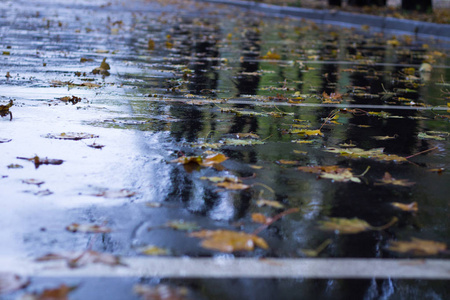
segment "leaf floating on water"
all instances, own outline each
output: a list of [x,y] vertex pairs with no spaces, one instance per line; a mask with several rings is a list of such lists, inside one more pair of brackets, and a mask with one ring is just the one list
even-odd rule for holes
[[315,249],[301,249],[300,251],[304,254],[309,257],[317,257],[328,245],[332,243],[332,241],[331,239],[327,239],[320,245]]
[[165,222],[165,227],[168,227],[176,230],[185,231],[192,231],[200,229],[200,227],[197,223],[193,222],[187,222],[183,220],[178,220],[180,221],[170,221],[166,223]]
[[280,203],[277,201],[267,200],[261,199],[256,201],[257,206],[261,207],[263,206],[267,206],[280,209],[284,208],[284,205]]
[[354,234],[366,231],[372,229],[371,225],[365,221],[357,218],[350,219],[342,218],[331,218],[327,221],[321,221],[319,229],[327,231],[335,231],[342,234]]
[[247,251],[254,251],[255,246],[259,247],[263,249],[268,249],[268,246],[265,240],[255,235],[242,232],[233,231],[225,230],[201,230],[203,231],[193,232],[189,236],[193,237],[197,237],[203,239],[201,246],[208,249],[217,250],[222,252]]
[[292,129],[294,130],[290,130],[289,133],[294,134],[298,134],[302,136],[308,137],[313,136],[324,136],[320,129],[315,130],[303,129]]
[[242,139],[249,138],[254,139],[258,139],[260,138],[259,135],[252,133],[238,133],[236,134],[237,138]]
[[405,179],[396,179],[392,177],[390,173],[386,172],[385,173],[382,179],[381,180],[377,180],[381,183],[376,183],[376,185],[384,185],[388,184],[400,186],[404,186],[406,187],[411,186],[415,184],[414,182],[411,182]]
[[372,138],[376,140],[381,141],[396,139],[399,136],[395,135],[393,136],[372,136]]
[[214,183],[226,182],[239,183],[242,181],[239,178],[235,177],[226,177],[228,176],[222,177],[216,177],[218,176],[208,177],[203,176],[199,178],[202,180],[207,180]]
[[29,284],[29,280],[28,279],[18,275],[11,273],[0,272],[0,295],[8,293],[19,290],[24,288]]
[[126,189],[122,189],[118,190],[108,190],[100,192],[96,194],[93,195],[95,196],[109,198],[127,198],[136,195],[136,192],[131,191]]
[[342,156],[347,157],[354,159],[364,158],[373,159],[381,161],[405,162],[407,162],[407,158],[392,154],[384,154],[384,148],[376,148],[368,150],[364,150],[360,148],[327,148],[325,151],[327,152],[336,153]]
[[305,172],[318,174],[319,178],[323,178],[330,179],[334,181],[343,182],[347,182],[351,181],[357,183],[361,183],[361,180],[357,177],[351,172],[351,168],[344,168],[334,165],[329,166],[312,166],[298,167],[298,170]]
[[216,184],[217,188],[218,187],[224,188],[230,190],[244,190],[250,188],[251,186],[245,184],[233,182],[221,182]]
[[266,224],[269,223],[271,218],[269,218],[264,215],[260,213],[253,213],[251,216],[253,222],[262,224]]
[[82,100],[80,97],[78,97],[71,95],[73,96],[68,96],[57,98],[59,100],[65,102],[69,102],[73,104],[73,105],[76,104]]
[[382,226],[378,227],[374,227],[365,221],[357,218],[350,219],[344,218],[331,218],[326,221],[320,221],[319,229],[327,231],[334,231],[339,234],[354,234],[370,230],[383,230],[388,228],[397,222],[398,220],[395,216],[390,222]]
[[64,133],[56,134],[50,133],[44,136],[46,138],[58,139],[69,140],[76,140],[87,139],[96,138],[100,137],[98,135],[80,132],[81,133],[73,132],[62,132]]
[[418,134],[418,138],[423,139],[431,139],[441,141],[445,140],[446,139],[442,137],[437,135],[430,135],[426,133],[422,132]]
[[400,203],[396,202],[392,202],[391,205],[401,210],[409,212],[417,212],[418,210],[418,204],[417,202],[413,202],[409,204]]
[[266,143],[264,142],[259,140],[247,139],[225,139],[224,142],[225,145],[230,146],[247,146],[260,145]]
[[6,167],[9,169],[22,169],[23,167],[22,165],[16,164],[11,164]]
[[274,52],[270,51],[268,51],[262,58],[262,59],[273,60],[280,60],[281,58],[282,57],[278,54]]
[[203,158],[200,156],[190,156],[192,157],[183,156],[171,161],[172,162],[176,162],[184,165],[186,170],[186,171],[190,172],[197,169],[201,166],[202,167],[213,167],[217,169],[221,169],[218,167],[223,167],[219,164],[229,159],[226,156],[220,153],[216,153],[218,154],[213,154]]
[[446,251],[447,247],[445,243],[429,240],[425,240],[416,238],[411,238],[411,241],[391,241],[388,250],[396,252],[405,253],[409,253],[413,255],[421,256],[436,255],[441,252]]
[[74,223],[66,227],[66,231],[67,230],[71,232],[94,233],[110,233],[111,229],[105,226],[98,225],[94,224],[82,224]]
[[154,208],[158,208],[162,207],[162,204],[159,202],[147,202],[144,204],[148,207]]
[[188,297],[189,291],[187,288],[179,287],[173,287],[168,285],[162,284],[156,286],[144,285],[134,285],[133,289],[135,293],[141,296],[146,300],[188,300],[192,298]]
[[138,249],[139,252],[145,255],[151,256],[155,256],[168,255],[170,254],[169,250],[162,248],[157,247],[152,245],[151,245]]
[[76,289],[78,287],[76,286],[68,286],[64,284],[63,284],[58,287],[59,288],[51,289],[46,289],[40,293],[26,294],[20,299],[25,300],[68,300],[69,293]]
[[281,159],[277,161],[276,162],[276,163],[284,165],[295,165],[299,164],[299,161],[294,161]]
[[12,139],[2,138],[0,138],[0,143],[7,143],[11,141],[12,141]]
[[35,168],[38,168],[39,166],[44,164],[49,165],[49,164],[54,165],[61,165],[64,161],[60,159],[56,159],[40,158],[36,155],[36,156],[31,158],[19,157],[15,157],[18,159],[27,160],[35,163]]
[[56,254],[51,253],[36,259],[36,261],[46,261],[63,260],[67,262],[69,268],[77,268],[96,263],[114,266],[121,265],[125,265],[121,262],[120,257],[107,253],[102,253],[91,250],[87,250],[80,253]]

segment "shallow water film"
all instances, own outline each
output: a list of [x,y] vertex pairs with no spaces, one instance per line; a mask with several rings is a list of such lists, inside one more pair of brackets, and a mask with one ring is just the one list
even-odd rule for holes
[[[450,50],[448,42],[379,31],[366,26],[347,28],[301,20],[265,16],[234,8],[187,1],[18,1],[2,1],[0,8],[0,204],[0,256],[13,259],[62,260],[74,269],[98,262],[120,268],[120,257],[153,256],[235,258],[448,258],[450,239],[449,174],[450,128]],[[171,295],[172,299],[272,299],[281,293],[284,299],[314,298],[319,292],[322,298],[387,299],[444,299],[450,293],[444,281],[377,279],[288,279],[172,279],[168,278],[114,279],[32,279],[30,284],[0,275],[0,296],[3,282],[20,287],[5,289],[5,300],[32,293],[67,293],[77,299],[103,299],[94,286],[116,287],[104,299],[139,299],[153,295]]]

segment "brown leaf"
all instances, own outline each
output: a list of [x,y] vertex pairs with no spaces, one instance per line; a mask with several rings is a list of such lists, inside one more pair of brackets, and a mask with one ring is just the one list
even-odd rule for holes
[[64,161],[60,159],[55,159],[41,158],[36,155],[35,157],[29,158],[21,157],[17,157],[17,159],[20,159],[27,160],[35,163],[35,168],[38,168],[39,166],[44,164],[47,165],[51,164],[52,165],[61,165]]
[[2,273],[4,272],[0,273],[0,295],[3,294],[9,293],[14,291],[19,290],[25,287],[29,284],[29,280],[25,278],[15,274],[9,273]]
[[149,245],[151,246],[142,247],[144,248],[139,249],[139,252],[145,255],[152,256],[168,255],[169,253],[169,251],[167,249],[161,248],[155,246]]
[[318,174],[320,178],[330,179],[334,181],[343,182],[347,182],[351,181],[357,183],[361,183],[361,180],[357,177],[351,172],[351,168],[344,168],[334,165],[329,166],[312,166],[298,167],[298,170],[305,172]]
[[80,253],[56,254],[51,253],[36,259],[36,261],[46,261],[61,260],[65,260],[70,268],[78,268],[87,265],[97,263],[109,265],[112,266],[125,265],[121,262],[120,257],[107,253],[102,253],[91,250],[87,250]]
[[224,252],[245,251],[253,251],[256,245],[257,246],[264,249],[268,249],[268,246],[265,240],[255,235],[242,232],[233,231],[225,230],[204,230],[200,231],[194,232],[188,236],[195,237],[204,239],[201,245],[205,248]]
[[253,222],[264,224],[266,224],[271,221],[269,220],[272,218],[268,218],[264,215],[260,213],[253,213],[251,216]]
[[275,208],[281,209],[285,206],[277,201],[267,200],[261,199],[256,201],[257,206],[261,207],[262,206],[269,206]]
[[244,190],[250,188],[251,186],[242,183],[228,182],[221,182],[216,184],[217,188],[218,187],[224,188],[230,190]]
[[82,224],[74,223],[66,227],[67,228],[65,229],[71,232],[94,233],[110,233],[111,229],[107,227],[99,225],[91,224]]
[[59,288],[51,289],[46,289],[41,293],[26,294],[22,299],[33,300],[66,300],[70,299],[68,297],[69,293],[77,288],[76,286],[68,286],[64,284],[63,284],[58,287]]
[[187,296],[189,292],[187,288],[179,287],[173,287],[168,285],[162,284],[155,286],[146,285],[142,285],[138,284],[133,287],[134,292],[139,295],[143,297],[144,300],[187,300],[191,298]]
[[414,255],[422,256],[431,255],[435,255],[446,250],[448,246],[444,243],[428,240],[424,240],[416,238],[412,238],[411,241],[391,241],[388,249],[392,251],[403,253],[410,253]]
[[41,185],[45,183],[44,181],[36,179],[26,179],[22,180],[22,182],[27,184],[36,185],[39,187]]
[[392,177],[390,173],[386,172],[385,172],[384,176],[381,180],[377,180],[382,183],[375,183],[378,185],[390,184],[395,185],[409,187],[407,186],[411,186],[415,184],[414,182],[411,182],[405,179],[396,179]]
[[417,202],[413,202],[409,204],[397,203],[399,202],[394,202],[390,204],[395,207],[404,211],[411,212],[417,212],[418,210],[418,204]]

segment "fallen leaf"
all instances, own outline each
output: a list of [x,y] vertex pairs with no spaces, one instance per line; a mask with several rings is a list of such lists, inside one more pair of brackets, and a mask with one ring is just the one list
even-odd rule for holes
[[69,102],[73,104],[76,104],[82,100],[80,97],[78,97],[71,95],[73,96],[68,96],[57,98],[59,100],[65,102]]
[[70,299],[68,297],[69,293],[77,288],[77,286],[68,286],[64,284],[61,284],[58,288],[52,289],[46,289],[40,293],[26,294],[20,299],[25,300],[66,300]]
[[279,159],[281,160],[276,161],[276,163],[284,165],[295,165],[299,164],[299,161],[295,161],[289,160]]
[[12,139],[2,138],[0,138],[0,143],[7,143],[11,141],[12,141]]
[[299,135],[308,137],[313,136],[324,136],[320,129],[316,130],[302,129],[292,129],[294,130],[290,130],[289,133],[294,134],[299,134]]
[[93,144],[86,145],[89,147],[96,149],[101,149],[106,146],[99,144],[98,144],[94,142]]
[[154,208],[158,208],[162,206],[163,205],[159,202],[147,202],[144,204],[148,207]]
[[226,177],[228,176],[222,177],[216,177],[218,176],[208,177],[203,176],[199,178],[202,180],[207,180],[214,183],[226,182],[239,183],[242,181],[239,178],[235,177]]
[[247,139],[225,139],[224,142],[225,145],[230,146],[248,146],[259,145],[264,144],[264,142],[259,140]]
[[396,139],[399,136],[395,135],[393,136],[372,136],[373,139],[381,141]]
[[418,210],[418,204],[417,202],[413,202],[409,204],[400,203],[396,202],[391,202],[393,203],[389,203],[393,206],[404,211],[411,212],[417,212]]
[[262,224],[268,224],[266,223],[270,222],[269,218],[268,218],[264,215],[260,213],[253,213],[251,216],[253,222],[259,223]]
[[386,172],[385,173],[382,179],[381,179],[377,181],[381,183],[374,183],[377,185],[383,185],[388,184],[400,186],[404,186],[406,187],[411,186],[415,184],[414,182],[411,182],[405,179],[396,179],[392,177],[390,173]]
[[149,38],[147,45],[147,49],[151,51],[155,49],[155,44],[154,40],[150,39]]
[[152,256],[156,256],[167,255],[171,253],[166,249],[162,248],[161,248],[151,245],[138,249],[139,252],[145,255]]
[[248,138],[257,139],[261,138],[256,134],[252,133],[238,133],[236,134],[237,138],[241,139]]
[[327,239],[315,249],[301,249],[300,251],[304,254],[309,257],[317,257],[328,245],[332,243],[332,241],[331,239]]
[[330,93],[330,95],[329,95],[324,91],[322,94],[322,99],[324,103],[338,103],[342,101],[343,97],[343,95],[337,92],[338,93]]
[[342,156],[351,158],[355,159],[364,158],[373,159],[381,161],[386,161],[386,162],[390,161],[397,162],[407,162],[406,158],[397,155],[391,154],[387,154],[383,153],[384,148],[377,148],[368,150],[364,150],[359,148],[327,148],[325,151],[327,152],[336,153]]
[[28,184],[37,185],[38,187],[46,182],[36,179],[24,179],[26,180],[22,180],[22,182]]
[[18,159],[28,160],[29,161],[34,162],[35,166],[35,168],[38,168],[39,166],[44,164],[49,165],[49,164],[54,165],[61,165],[64,161],[60,159],[56,159],[40,158],[36,155],[36,156],[31,158],[19,157],[15,157]]
[[0,295],[8,293],[19,290],[24,288],[29,284],[29,280],[27,278],[11,273],[0,272]]
[[198,223],[192,222],[187,222],[183,220],[180,220],[176,221],[170,221],[166,223],[165,222],[165,227],[168,227],[176,230],[185,231],[192,231],[200,229],[200,226],[196,224]]
[[244,190],[250,188],[251,186],[242,183],[228,182],[221,182],[216,184],[217,188],[218,187],[224,188],[230,190]]
[[142,285],[138,284],[133,287],[134,292],[144,298],[144,300],[186,300],[190,299],[188,296],[189,292],[187,288],[179,287],[173,287],[168,285],[162,284],[154,286],[146,285]]
[[136,195],[136,192],[131,191],[126,189],[122,189],[118,190],[106,190],[93,195],[95,196],[109,198],[127,198]]
[[213,167],[227,160],[229,158],[224,155],[220,153],[216,154],[210,155],[205,158],[203,158],[200,156],[194,156],[188,157],[184,156],[180,157],[179,158],[172,161],[172,162],[176,162],[185,165],[193,164],[205,167]]
[[386,229],[390,227],[398,221],[398,218],[394,217],[391,221],[386,224],[382,226],[376,227],[372,226],[365,221],[357,218],[350,219],[344,218],[331,218],[326,221],[320,221],[320,226],[318,227],[322,230],[330,231],[334,231],[339,234],[353,234],[365,231],[372,230],[382,230]]
[[253,251],[256,245],[257,246],[263,249],[268,249],[268,246],[265,240],[255,235],[242,232],[233,231],[225,230],[201,230],[203,231],[193,232],[189,236],[193,237],[197,237],[203,239],[201,246],[208,249],[217,250],[223,252],[246,251]]
[[67,230],[71,232],[93,233],[110,233],[111,229],[105,226],[93,224],[82,224],[74,223],[66,227],[66,231]]
[[446,139],[442,137],[437,135],[430,135],[426,133],[422,132],[418,134],[418,138],[423,139],[430,139],[442,141]]
[[87,265],[97,263],[113,266],[124,265],[121,261],[120,257],[107,253],[102,253],[91,250],[87,250],[80,253],[56,254],[51,253],[41,257],[40,257],[35,260],[40,262],[44,261],[65,260],[69,268],[78,268]]
[[262,58],[262,59],[273,60],[280,60],[281,58],[282,57],[278,54],[274,52],[268,51]]
[[62,132],[64,133],[56,134],[50,133],[44,136],[46,138],[60,139],[67,140],[76,140],[87,139],[96,138],[100,137],[98,135],[80,132],[81,133],[73,132]]
[[395,252],[406,253],[410,253],[413,255],[424,256],[431,255],[435,255],[446,250],[448,246],[444,243],[430,240],[426,240],[415,238],[411,238],[411,241],[391,241],[387,249]]
[[109,76],[110,74],[108,70],[110,69],[110,67],[108,63],[106,63],[106,58],[104,58],[100,66],[92,70],[92,73],[95,74],[100,74],[105,76]]
[[263,206],[267,206],[280,209],[284,208],[284,205],[280,203],[277,201],[267,200],[261,199],[256,201],[257,206],[261,207]]
[[23,166],[18,164],[11,164],[6,167],[9,169],[19,169],[23,168]]
[[357,183],[361,183],[361,180],[357,177],[351,172],[351,168],[344,168],[334,165],[329,166],[308,166],[298,167],[298,170],[305,172],[318,174],[319,178],[323,178],[330,179],[334,181],[342,182],[346,182],[351,181]]

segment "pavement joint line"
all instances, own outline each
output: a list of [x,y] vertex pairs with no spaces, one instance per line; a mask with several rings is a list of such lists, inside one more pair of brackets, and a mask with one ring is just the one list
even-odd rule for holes
[[403,19],[391,17],[378,16],[340,11],[327,9],[317,9],[281,6],[248,1],[230,0],[197,0],[197,1],[229,5],[239,7],[253,11],[281,17],[286,16],[297,18],[301,18],[319,21],[324,24],[334,24],[348,27],[358,25],[367,25],[373,28],[383,31],[401,32],[423,37],[435,37],[444,40],[450,40],[450,24],[440,24],[428,22]]
[[384,105],[376,105],[354,104],[335,104],[313,103],[297,103],[275,102],[269,102],[250,100],[223,100],[223,103],[213,102],[211,101],[221,101],[221,99],[214,99],[208,100],[200,98],[181,98],[161,99],[157,99],[141,97],[127,97],[127,100],[132,101],[141,101],[143,100],[151,102],[159,102],[167,104],[171,102],[176,103],[190,104],[193,101],[200,102],[204,104],[218,104],[222,105],[231,104],[257,105],[262,106],[282,106],[305,107],[309,107],[316,108],[314,107],[331,108],[339,108],[343,109],[348,108],[384,109],[385,110],[401,110],[430,111],[445,111],[450,110],[450,107],[440,106],[410,106],[390,105],[392,106]]
[[168,257],[151,258],[143,257],[131,257],[121,259],[128,266],[109,266],[97,264],[92,264],[81,268],[71,269],[63,262],[56,261],[50,262],[37,262],[18,259],[14,260],[7,257],[0,257],[0,272],[10,272],[18,275],[30,277],[104,277],[108,278],[119,277],[149,277],[172,278],[312,278],[320,279],[343,278],[363,279],[380,278],[414,279],[431,280],[450,280],[450,260],[442,259],[368,259],[346,258],[310,258],[294,259],[272,258],[261,259],[255,258],[190,258]]

